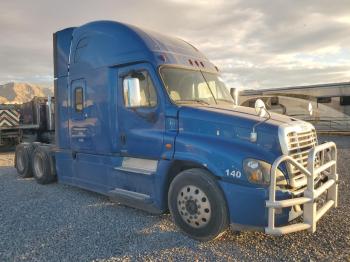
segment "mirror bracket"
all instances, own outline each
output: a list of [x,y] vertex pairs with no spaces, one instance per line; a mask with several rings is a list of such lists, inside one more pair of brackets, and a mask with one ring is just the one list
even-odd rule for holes
[[252,128],[252,132],[250,134],[250,140],[253,144],[254,143],[257,141],[257,134],[256,130],[257,126],[258,126],[268,121],[271,117],[270,113],[269,112],[266,108],[265,104],[261,99],[257,99],[255,103],[255,108],[256,112],[260,117],[264,117],[266,112],[267,116],[263,121],[262,121],[255,123]]

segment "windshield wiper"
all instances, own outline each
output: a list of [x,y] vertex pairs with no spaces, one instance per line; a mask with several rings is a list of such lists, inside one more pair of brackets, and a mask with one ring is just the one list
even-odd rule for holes
[[200,71],[200,72],[202,76],[205,81],[208,88],[215,102],[215,104],[218,104],[212,90],[211,89],[209,84],[206,78],[201,70]]
[[225,102],[230,104],[234,104],[235,103],[231,100],[225,99],[216,98],[216,101],[220,101]]
[[185,100],[177,100],[175,101],[179,103],[183,103],[190,102],[188,103],[194,102],[203,104],[210,105],[210,103],[204,100],[198,99],[187,99]]

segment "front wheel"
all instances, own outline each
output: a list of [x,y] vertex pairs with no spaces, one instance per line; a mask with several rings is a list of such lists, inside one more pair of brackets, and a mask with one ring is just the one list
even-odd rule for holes
[[168,205],[175,224],[183,231],[191,237],[197,240],[208,241],[216,238],[222,234],[228,227],[229,220],[226,202],[223,194],[216,181],[208,171],[198,168],[192,168],[194,169],[185,170],[175,177],[170,186],[168,194]]

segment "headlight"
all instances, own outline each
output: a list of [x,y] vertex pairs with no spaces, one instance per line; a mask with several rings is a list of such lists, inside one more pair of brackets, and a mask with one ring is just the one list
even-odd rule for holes
[[[243,169],[246,176],[249,182],[262,185],[267,186],[270,184],[270,177],[271,165],[268,163],[263,161],[250,158],[243,160]],[[283,185],[287,185],[287,182],[282,172],[278,169],[276,173],[276,185],[281,186]]]

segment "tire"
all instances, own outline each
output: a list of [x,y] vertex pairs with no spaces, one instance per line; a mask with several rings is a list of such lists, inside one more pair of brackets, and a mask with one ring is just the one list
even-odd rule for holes
[[185,233],[196,240],[205,241],[213,240],[221,235],[225,232],[229,225],[228,211],[225,198],[214,177],[206,170],[198,168],[186,170],[177,175],[171,183],[168,194],[168,204],[170,212],[176,225]]
[[31,143],[33,147],[34,151],[38,146],[40,146],[43,144],[41,142],[35,142]]
[[41,145],[39,145],[35,148],[32,159],[33,173],[34,177],[39,184],[48,184],[53,182],[57,180],[55,165],[55,161],[49,146]]
[[28,178],[33,176],[32,167],[32,163],[31,158],[32,160],[32,154],[34,149],[32,145],[28,143],[22,143],[16,146],[15,155],[15,167],[19,175],[24,178]]

